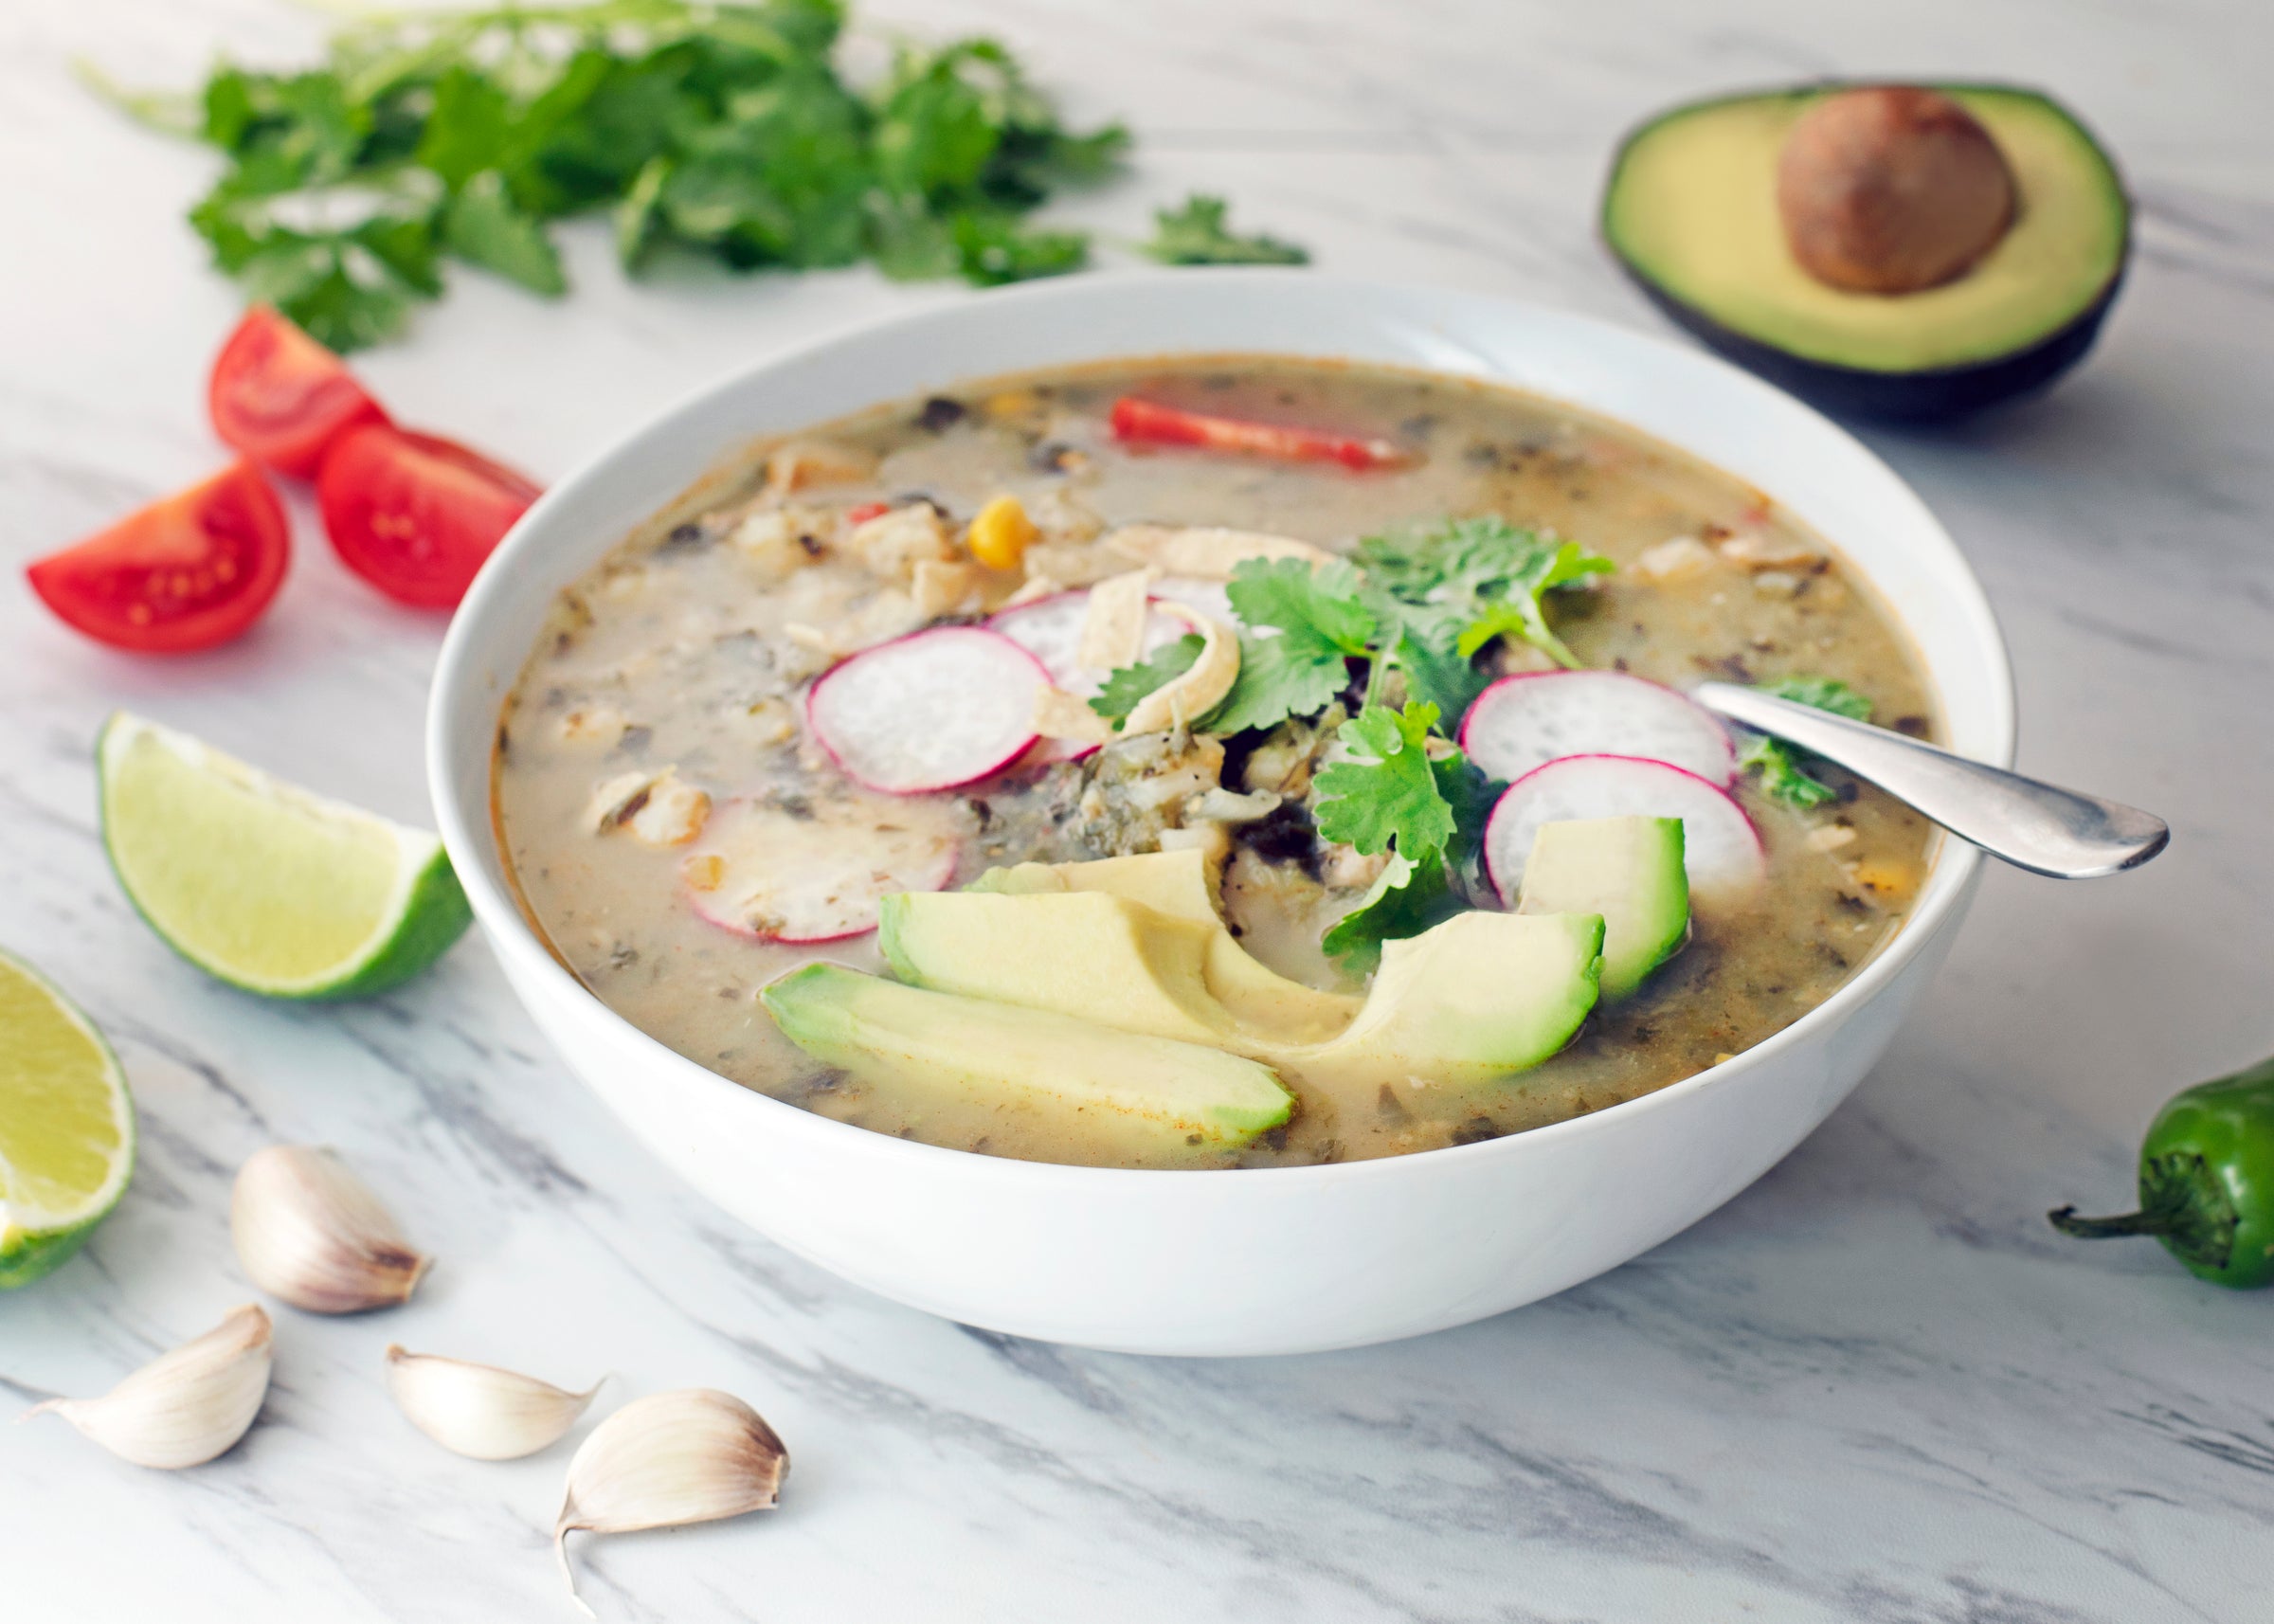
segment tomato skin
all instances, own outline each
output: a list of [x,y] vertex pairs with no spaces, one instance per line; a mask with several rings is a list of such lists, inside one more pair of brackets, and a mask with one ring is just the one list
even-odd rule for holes
[[1395,466],[1409,460],[1397,445],[1383,440],[1352,438],[1312,430],[1190,411],[1127,395],[1113,402],[1109,423],[1115,439],[1129,442],[1180,445],[1289,461],[1332,461],[1358,472]]
[[334,354],[270,306],[251,306],[217,355],[208,382],[208,402],[210,420],[218,436],[236,451],[280,473],[313,479],[329,446],[347,431],[364,423],[388,423],[388,415]]
[[343,562],[385,593],[418,607],[455,607],[492,550],[540,494],[541,486],[457,442],[384,424],[368,424],[350,431],[327,454],[317,481],[318,503],[327,533]]
[[209,479],[152,504],[108,529],[30,565],[26,572],[36,593],[60,619],[93,639],[135,653],[189,653],[216,646],[240,635],[267,608],[282,584],[289,558],[289,525],[280,502],[257,466],[241,460]]

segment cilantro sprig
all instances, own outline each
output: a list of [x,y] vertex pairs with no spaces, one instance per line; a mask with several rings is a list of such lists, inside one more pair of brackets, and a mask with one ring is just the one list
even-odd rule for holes
[[[1836,791],[1801,768],[1797,748],[1771,735],[1757,733],[1749,735],[1738,752],[1740,770],[1757,772],[1761,789],[1769,795],[1801,810],[1814,809],[1839,798]],[[1761,692],[1858,721],[1868,721],[1873,708],[1870,699],[1839,679],[1812,676],[1792,676],[1760,685]]]
[[1431,740],[1440,713],[1427,700],[1410,700],[1400,711],[1371,703],[1340,729],[1337,736],[1351,753],[1318,773],[1314,820],[1323,838],[1347,842],[1363,855],[1389,854],[1389,862],[1361,903],[1330,928],[1321,941],[1327,954],[1363,965],[1378,958],[1382,941],[1417,934],[1459,907],[1456,886],[1481,848],[1484,822],[1500,788],[1455,749]]
[[1160,262],[1180,265],[1224,264],[1307,264],[1310,259],[1308,251],[1299,245],[1261,233],[1244,235],[1233,232],[1227,223],[1227,203],[1221,198],[1194,192],[1180,208],[1155,210],[1155,233],[1141,251]]
[[1356,557],[1370,588],[1395,606],[1395,612],[1420,647],[1450,650],[1465,661],[1499,636],[1513,636],[1543,650],[1566,669],[1579,662],[1548,624],[1543,601],[1547,592],[1614,569],[1614,564],[1573,542],[1558,542],[1491,516],[1449,521],[1405,534],[1369,537],[1360,543]]
[[334,35],[321,64],[297,73],[221,66],[194,99],[102,91],[143,121],[218,148],[228,167],[190,216],[221,268],[336,350],[359,349],[398,332],[414,304],[442,296],[445,261],[477,266],[547,297],[565,292],[568,280],[549,226],[569,216],[610,213],[621,261],[635,275],[675,257],[713,261],[732,270],[847,265],[868,258],[893,278],[962,277],[981,284],[1063,274],[1088,262],[1087,234],[1033,227],[1025,218],[1057,190],[1113,174],[1129,144],[1121,125],[1073,131],[1002,45],[983,37],[929,48],[906,45],[878,83],[850,82],[835,59],[846,13],[839,0],[585,0],[577,4],[363,16]]

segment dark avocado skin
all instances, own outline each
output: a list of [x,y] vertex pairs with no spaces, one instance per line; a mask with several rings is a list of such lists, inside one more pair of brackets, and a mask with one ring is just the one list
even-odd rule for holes
[[[2124,280],[2133,248],[2131,200],[2125,196],[2125,236],[2116,269],[2100,294],[2070,321],[2022,350],[1958,367],[1904,372],[1846,367],[1797,355],[1728,327],[1672,295],[1620,252],[1606,225],[1620,165],[1634,140],[1666,119],[1720,103],[1837,91],[1868,81],[1824,81],[1718,96],[1662,111],[1631,129],[1616,145],[1597,218],[1598,239],[1625,275],[1665,316],[1724,357],[1828,412],[1846,417],[1891,422],[1926,423],[1957,420],[2043,389],[2079,362],[2093,345]],[[2025,90],[2015,85],[1963,84],[1939,86],[1944,89]]]
[[1663,314],[1722,355],[1782,388],[1835,415],[1895,422],[1953,421],[2043,388],[2076,364],[2092,346],[2124,280],[2121,268],[2093,303],[2067,324],[2022,352],[1957,368],[1913,372],[1889,372],[1842,367],[1801,357],[1731,330],[1669,294],[1613,251],[1623,271]]

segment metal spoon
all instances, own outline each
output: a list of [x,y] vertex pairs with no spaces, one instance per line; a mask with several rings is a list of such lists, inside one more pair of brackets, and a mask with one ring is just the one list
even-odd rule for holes
[[2169,841],[2169,827],[2160,818],[2127,805],[2061,788],[1968,759],[1910,737],[1732,684],[1708,681],[1691,692],[1699,704],[1751,728],[1787,740],[1876,785],[1958,836],[2009,863],[2041,875],[2066,878],[2098,877],[2139,866],[2159,854]]

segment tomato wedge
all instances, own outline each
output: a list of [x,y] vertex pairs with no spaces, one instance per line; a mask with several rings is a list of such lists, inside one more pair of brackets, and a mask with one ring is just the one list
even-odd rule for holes
[[1405,454],[1390,441],[1345,437],[1312,430],[1189,411],[1133,397],[1120,397],[1110,410],[1110,426],[1115,438],[1127,442],[1186,445],[1295,461],[1332,461],[1359,471],[1395,466],[1407,460]]
[[248,310],[216,358],[208,385],[208,414],[219,437],[239,453],[280,472],[305,479],[315,477],[330,445],[343,433],[363,423],[387,423],[386,413],[334,353],[272,307],[257,305]]
[[152,504],[103,532],[31,564],[26,571],[35,591],[59,617],[89,637],[123,649],[147,653],[187,653],[216,646],[244,632],[273,601],[286,572],[290,530],[281,505],[257,466],[242,460],[205,482]]
[[454,607],[496,543],[541,494],[541,486],[452,441],[377,424],[352,429],[326,455],[318,479],[317,497],[326,532],[343,561],[382,591],[405,603],[426,607]]

